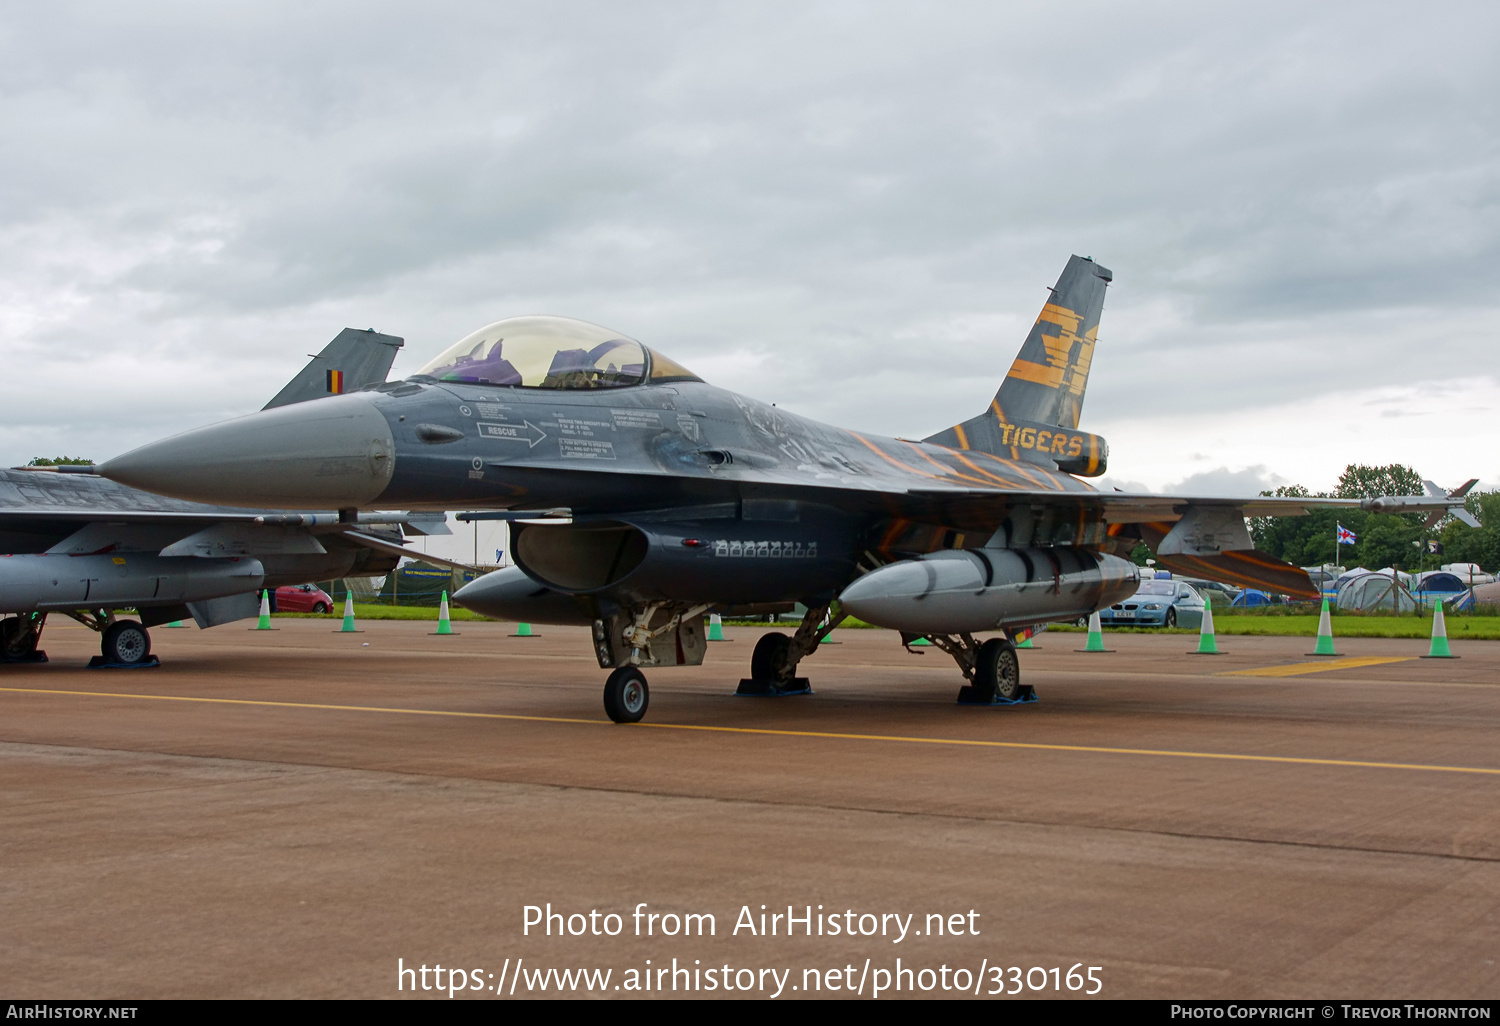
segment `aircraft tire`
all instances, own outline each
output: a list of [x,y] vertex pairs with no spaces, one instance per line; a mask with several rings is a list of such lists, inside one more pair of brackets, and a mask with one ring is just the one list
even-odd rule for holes
[[773,632],[762,636],[758,641],[752,653],[751,664],[751,676],[752,680],[783,684],[790,679],[792,670],[791,657],[792,638],[784,633]]
[[117,620],[104,631],[101,643],[101,653],[105,662],[126,665],[142,662],[150,655],[150,634],[139,622],[132,620]]
[[25,631],[25,621],[20,617],[10,617],[0,621],[0,658],[11,659],[22,659],[34,653],[37,645],[37,636]]
[[982,702],[988,702],[997,697],[1013,701],[1028,697],[1032,690],[1029,686],[1021,684],[1019,661],[1013,644],[1007,638],[994,638],[987,641],[981,646],[977,655],[974,682],[975,697]]
[[645,676],[637,667],[627,666],[615,669],[607,679],[604,689],[604,702],[605,710],[610,719],[617,723],[638,723],[645,715],[649,702],[649,689]]

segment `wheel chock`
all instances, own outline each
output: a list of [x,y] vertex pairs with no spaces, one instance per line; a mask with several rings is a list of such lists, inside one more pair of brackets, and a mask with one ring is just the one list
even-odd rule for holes
[[795,677],[788,687],[783,688],[771,681],[764,681],[747,678],[741,680],[735,694],[739,696],[756,697],[781,697],[813,694],[808,677]]
[[1008,699],[996,695],[989,700],[984,700],[977,697],[975,689],[972,685],[966,685],[960,688],[956,704],[972,706],[1010,706],[1034,703],[1040,700],[1034,691],[1029,691],[1022,698]]
[[130,669],[153,668],[160,665],[160,659],[154,653],[139,662],[131,663],[107,662],[102,655],[92,657],[86,666],[91,669]]

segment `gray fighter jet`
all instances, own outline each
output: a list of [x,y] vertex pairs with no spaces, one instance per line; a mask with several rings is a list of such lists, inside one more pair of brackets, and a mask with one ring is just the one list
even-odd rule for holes
[[[993,401],[982,413],[920,441],[882,437],[826,426],[706,383],[673,360],[612,329],[562,317],[519,317],[495,322],[467,336],[402,382],[316,403],[276,409],[179,435],[107,461],[100,473],[133,486],[188,499],[297,507],[466,509],[513,521],[515,566],[474,581],[455,596],[471,609],[508,619],[590,625],[600,668],[612,668],[605,689],[605,709],[617,722],[641,719],[649,697],[641,667],[698,664],[704,658],[704,613],[808,608],[795,634],[768,633],[756,644],[742,693],[787,694],[808,690],[797,665],[848,614],[931,642],[954,657],[967,680],[959,700],[983,704],[1028,700],[1012,642],[1017,630],[1086,615],[1135,591],[1136,567],[1122,556],[1145,539],[1162,565],[1197,576],[1309,597],[1318,594],[1303,571],[1253,549],[1245,517],[1300,513],[1341,500],[1206,498],[1098,492],[1080,479],[1105,472],[1105,439],[1078,428],[1109,272],[1089,258],[1071,258]],[[1448,511],[1460,498],[1379,499],[1391,508]]]
[[[0,620],[0,662],[46,660],[38,645],[49,613],[63,613],[102,633],[101,663],[134,666],[150,659],[149,627],[190,617],[204,628],[257,615],[260,588],[388,571],[400,560],[402,529],[419,533],[448,532],[441,514],[371,514],[343,523],[336,511],[319,514],[216,506],[166,499],[92,475],[90,467],[0,469],[0,612],[15,614]],[[402,339],[347,328],[269,403],[266,409],[280,408],[383,382]],[[137,609],[139,620],[118,617],[120,609]]]

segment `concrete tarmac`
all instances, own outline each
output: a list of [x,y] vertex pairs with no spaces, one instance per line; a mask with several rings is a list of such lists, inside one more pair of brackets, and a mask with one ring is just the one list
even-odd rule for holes
[[[276,620],[277,631],[154,629],[155,670],[85,670],[98,638],[68,623],[47,628],[48,665],[0,665],[0,991],[15,997],[443,997],[507,998],[568,994],[709,996],[818,996],[942,996],[1020,990],[1023,997],[1071,996],[1093,965],[1104,997],[1493,998],[1500,985],[1500,643],[1454,642],[1458,660],[1421,660],[1426,643],[1340,638],[1341,659],[1310,659],[1311,639],[1226,637],[1221,657],[1189,655],[1189,636],[1106,635],[1114,654],[1081,654],[1082,634],[1043,634],[1021,665],[1040,702],[1001,709],[957,706],[959,672],[937,649],[911,655],[886,631],[844,630],[802,666],[817,693],[777,699],[734,697],[759,630],[729,628],[702,668],[649,670],[651,709],[641,726],[609,724],[586,629],[539,627],[539,638],[511,638],[512,624],[459,623],[457,637],[432,636],[433,623],[373,621],[346,635],[330,620]],[[548,905],[583,935],[526,929],[527,907]],[[551,969],[610,971],[593,991],[531,974]],[[713,914],[713,936],[679,932],[687,913]]]

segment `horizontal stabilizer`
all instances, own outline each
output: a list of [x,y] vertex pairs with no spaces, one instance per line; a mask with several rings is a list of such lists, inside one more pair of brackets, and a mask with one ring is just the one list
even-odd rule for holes
[[1312,582],[1306,571],[1274,556],[1255,549],[1223,551],[1216,555],[1161,555],[1159,551],[1162,542],[1175,526],[1170,523],[1144,523],[1139,525],[1141,536],[1157,555],[1157,565],[1184,576],[1195,577],[1311,600],[1321,598],[1321,592]]
[[336,394],[340,394],[383,383],[399,349],[405,344],[402,338],[365,330],[345,328],[290,382],[263,408],[271,409]]

